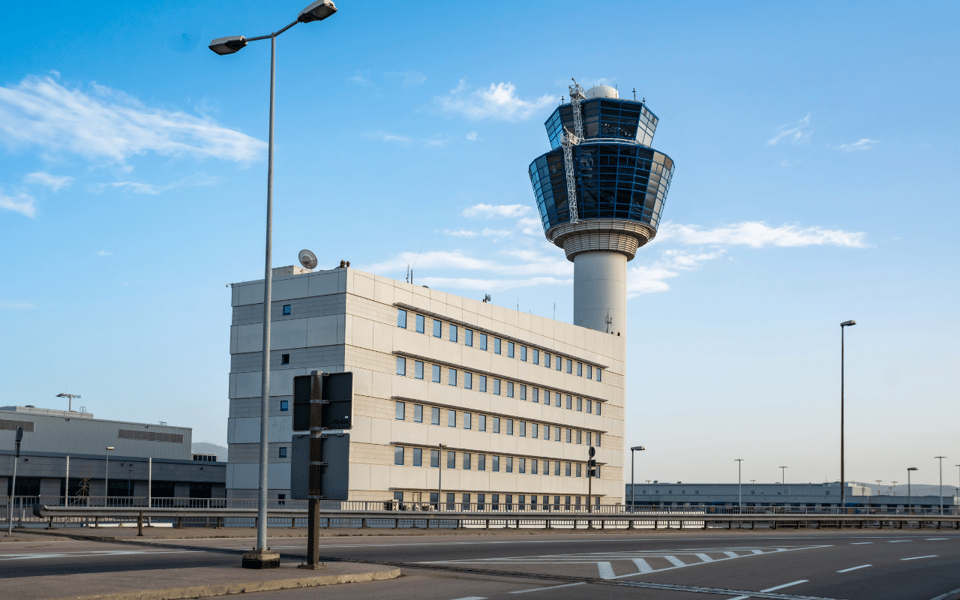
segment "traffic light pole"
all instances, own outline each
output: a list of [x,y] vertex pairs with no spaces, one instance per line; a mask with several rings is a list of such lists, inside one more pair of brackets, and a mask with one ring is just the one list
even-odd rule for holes
[[7,509],[8,511],[8,537],[12,537],[13,509],[14,511],[13,503],[15,498],[16,488],[17,466],[19,461],[21,441],[23,436],[23,431],[22,427],[17,427],[15,440],[16,444],[16,449],[11,488],[10,499]]
[[312,371],[311,376],[310,407],[310,440],[309,491],[310,495],[308,501],[308,537],[307,562],[299,567],[307,569],[318,570],[322,568],[319,558],[320,526],[319,528],[320,499],[317,495],[320,491],[323,466],[322,445],[322,430],[323,380],[321,371]]

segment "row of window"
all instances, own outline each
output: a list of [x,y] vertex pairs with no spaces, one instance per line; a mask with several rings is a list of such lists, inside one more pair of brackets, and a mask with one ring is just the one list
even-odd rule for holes
[[[553,464],[553,476],[583,477],[586,467],[585,463],[566,461],[552,461],[545,459],[529,459],[522,457],[489,455],[489,471],[510,473],[527,474],[535,475],[542,474],[548,477],[551,473],[551,461]],[[411,465],[417,467],[424,466],[424,451],[429,452],[429,467],[439,469],[441,461],[441,449],[427,449],[412,447],[394,446],[395,466],[406,466],[406,454],[412,455]],[[466,452],[445,451],[445,464],[447,469],[454,469],[488,471],[488,456],[484,454],[477,454]],[[600,478],[600,467],[598,464],[595,468],[595,478]]]
[[[489,388],[494,395],[504,395],[509,398],[517,397],[522,401],[530,400],[534,403],[541,403],[541,392],[539,388],[517,383],[494,378],[490,382],[486,376],[447,367],[447,385],[470,390],[475,389],[482,393],[487,393]],[[565,407],[569,410],[593,414],[595,409],[597,415],[602,414],[601,402],[577,397],[567,394]],[[413,363],[412,373],[414,378],[422,380],[425,378],[425,362],[417,360],[409,359],[401,356],[396,358],[396,374],[400,376],[408,376],[408,361]],[[555,406],[559,408],[563,405],[563,394],[543,389],[543,405],[551,406],[551,396]],[[431,368],[431,382],[442,383],[444,367],[433,364]]]
[[[503,510],[535,511],[542,506],[542,510],[561,510],[561,505],[568,511],[574,506],[578,508],[589,503],[582,496],[553,496],[553,503],[551,504],[549,495],[529,495],[521,494],[505,494],[493,493],[489,494],[489,505],[487,493],[478,493],[474,496],[470,493],[462,493],[462,510],[478,510],[483,511],[489,509],[495,511]],[[446,504],[445,510],[452,511],[456,510],[456,494],[447,492],[445,500]],[[439,500],[439,492],[429,492],[430,503],[437,507]],[[394,501],[405,502],[404,492],[398,490],[394,495]],[[420,502],[423,492],[414,492],[410,494],[413,502]],[[600,496],[595,496],[594,501],[596,506],[600,506]],[[517,501],[516,506],[513,499]]]
[[[601,445],[601,434],[588,431],[575,430],[571,428],[563,428],[559,426],[511,419],[464,411],[461,411],[460,426],[466,430],[474,430],[474,416],[476,420],[476,431],[487,432],[489,424],[491,433],[522,436],[539,439],[542,431],[542,439],[549,441],[553,432],[552,440],[560,443],[562,436],[566,443],[583,444],[599,446]],[[440,426],[442,409],[447,412],[447,427],[455,429],[458,425],[458,410],[429,407],[430,413],[430,424]],[[412,419],[414,423],[424,423],[424,405],[412,404],[413,412]],[[406,421],[406,402],[396,401],[396,421]]]
[[[555,355],[548,352],[542,352],[538,349],[516,344],[509,340],[505,343],[499,338],[493,337],[493,353],[502,355],[505,349],[507,357],[514,358],[537,365],[541,364],[541,353],[543,365],[547,368],[554,368],[558,371],[564,370],[564,359],[559,355]],[[592,379],[595,377],[598,382],[602,380],[602,369],[598,366],[595,370],[592,365],[576,362],[568,358],[566,362],[566,369],[567,374],[573,374],[576,363],[576,376]],[[463,328],[464,345],[477,348],[483,351],[488,351],[488,338],[487,334],[474,331],[468,328]],[[459,343],[460,326],[448,322],[448,338],[450,342]],[[415,314],[414,330],[419,333],[426,333],[426,326],[427,316]],[[432,319],[432,335],[436,338],[443,338],[443,322],[438,319]],[[398,309],[398,328],[408,329],[408,312],[403,309]]]

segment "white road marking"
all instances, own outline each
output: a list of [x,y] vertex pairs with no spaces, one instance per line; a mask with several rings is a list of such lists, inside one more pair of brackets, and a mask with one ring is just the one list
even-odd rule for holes
[[648,573],[653,571],[653,568],[648,564],[646,560],[638,558],[631,559],[636,566],[639,570],[640,574]]
[[706,562],[713,562],[713,560],[715,560],[706,554],[702,553],[698,553],[694,555],[699,558],[700,558],[701,561]]
[[959,592],[960,592],[960,588],[958,588],[944,594],[938,596],[930,600],[945,600],[955,594]]
[[737,558],[741,555],[739,555],[735,552],[727,551],[723,553],[730,558]]
[[914,540],[889,540],[888,543],[910,543]]
[[105,551],[46,553],[38,554],[16,554],[0,555],[0,561],[16,560],[46,559],[51,558],[73,558],[103,556],[112,556],[133,555],[156,554],[191,553],[198,553],[202,550],[144,550],[142,551]]
[[488,600],[484,597],[477,597],[473,596],[475,597],[465,597],[454,600]]
[[674,556],[664,556],[663,558],[675,566],[680,567],[687,566],[687,564],[683,562]]
[[873,542],[854,542],[856,543],[851,543],[851,545],[866,545],[873,544]]
[[763,554],[763,551],[761,550],[754,549],[750,551],[754,554]]
[[951,538],[946,538],[940,537],[942,538],[927,538],[926,541],[941,541],[948,540]]
[[565,584],[531,589],[512,591],[511,594],[518,594],[548,590],[550,590],[567,587],[577,586],[586,584],[583,582],[577,582],[579,583]]
[[[771,592],[808,582],[810,580],[799,580],[794,582],[785,584],[762,590],[760,591],[763,593]],[[748,600],[751,596],[748,595],[738,596],[729,600]]]
[[873,565],[869,564],[865,564],[867,565],[863,565],[849,568],[837,571],[837,573],[845,573],[865,568],[871,567]]
[[928,555],[924,556],[912,557],[906,558],[902,558],[901,561],[905,561],[916,560],[921,559],[938,557],[938,555]]
[[615,577],[614,571],[610,562],[598,562],[597,565],[599,572],[599,576],[604,579],[611,579]]

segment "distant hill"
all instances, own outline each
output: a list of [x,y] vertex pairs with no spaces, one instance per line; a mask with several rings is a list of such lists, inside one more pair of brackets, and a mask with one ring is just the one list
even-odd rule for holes
[[[885,495],[908,496],[908,485],[898,482],[898,485],[894,486],[889,482],[883,482],[879,486],[874,482],[870,483],[862,482],[858,482],[858,485],[863,485],[870,488],[875,495]],[[939,485],[921,484],[914,484],[911,486],[913,496],[937,496],[939,493]],[[946,481],[946,476],[943,487],[943,493],[944,497],[951,497],[956,495],[958,488]],[[955,479],[952,483],[956,483]]]
[[192,444],[192,453],[197,454],[209,454],[216,455],[219,462],[227,462],[228,450],[226,447],[207,442],[198,442]]

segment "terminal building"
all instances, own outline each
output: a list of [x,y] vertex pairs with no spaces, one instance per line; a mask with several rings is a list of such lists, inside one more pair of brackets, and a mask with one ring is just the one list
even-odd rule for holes
[[[653,482],[633,485],[626,483],[626,504],[644,508],[666,509],[707,505],[717,507],[730,508],[742,505],[746,509],[762,510],[772,508],[838,509],[840,501],[840,486],[839,482],[818,484],[739,484],[669,483]],[[931,511],[940,509],[941,501],[940,496],[918,495],[910,497],[875,494],[871,487],[853,483],[846,483],[845,500],[847,508],[869,509],[881,512],[904,512],[911,506],[916,510]],[[944,510],[956,508],[956,498],[952,496],[943,496]]]
[[0,487],[8,498],[11,493],[15,450],[15,433],[18,426],[23,428],[20,459],[17,467],[15,495],[39,499],[52,504],[58,499],[105,496],[116,497],[189,498],[224,498],[225,463],[207,460],[197,461],[191,452],[192,429],[183,427],[95,419],[93,413],[39,408],[32,406],[0,406]]
[[[546,237],[564,250],[574,267],[574,306],[573,325],[341,266],[324,272],[284,266],[273,271],[271,319],[268,494],[271,499],[285,499],[290,492],[292,378],[315,371],[354,373],[353,427],[350,433],[349,499],[424,502],[582,506],[588,502],[587,451],[594,446],[599,469],[591,484],[595,503],[614,504],[623,501],[626,304],[627,263],[655,234],[674,167],[671,158],[649,147],[658,120],[642,101],[619,99],[615,89],[599,85],[588,91],[574,84],[569,102],[558,107],[545,123],[552,150],[531,163],[529,173]],[[264,281],[233,283],[229,396],[227,497],[256,498],[259,480]]]

